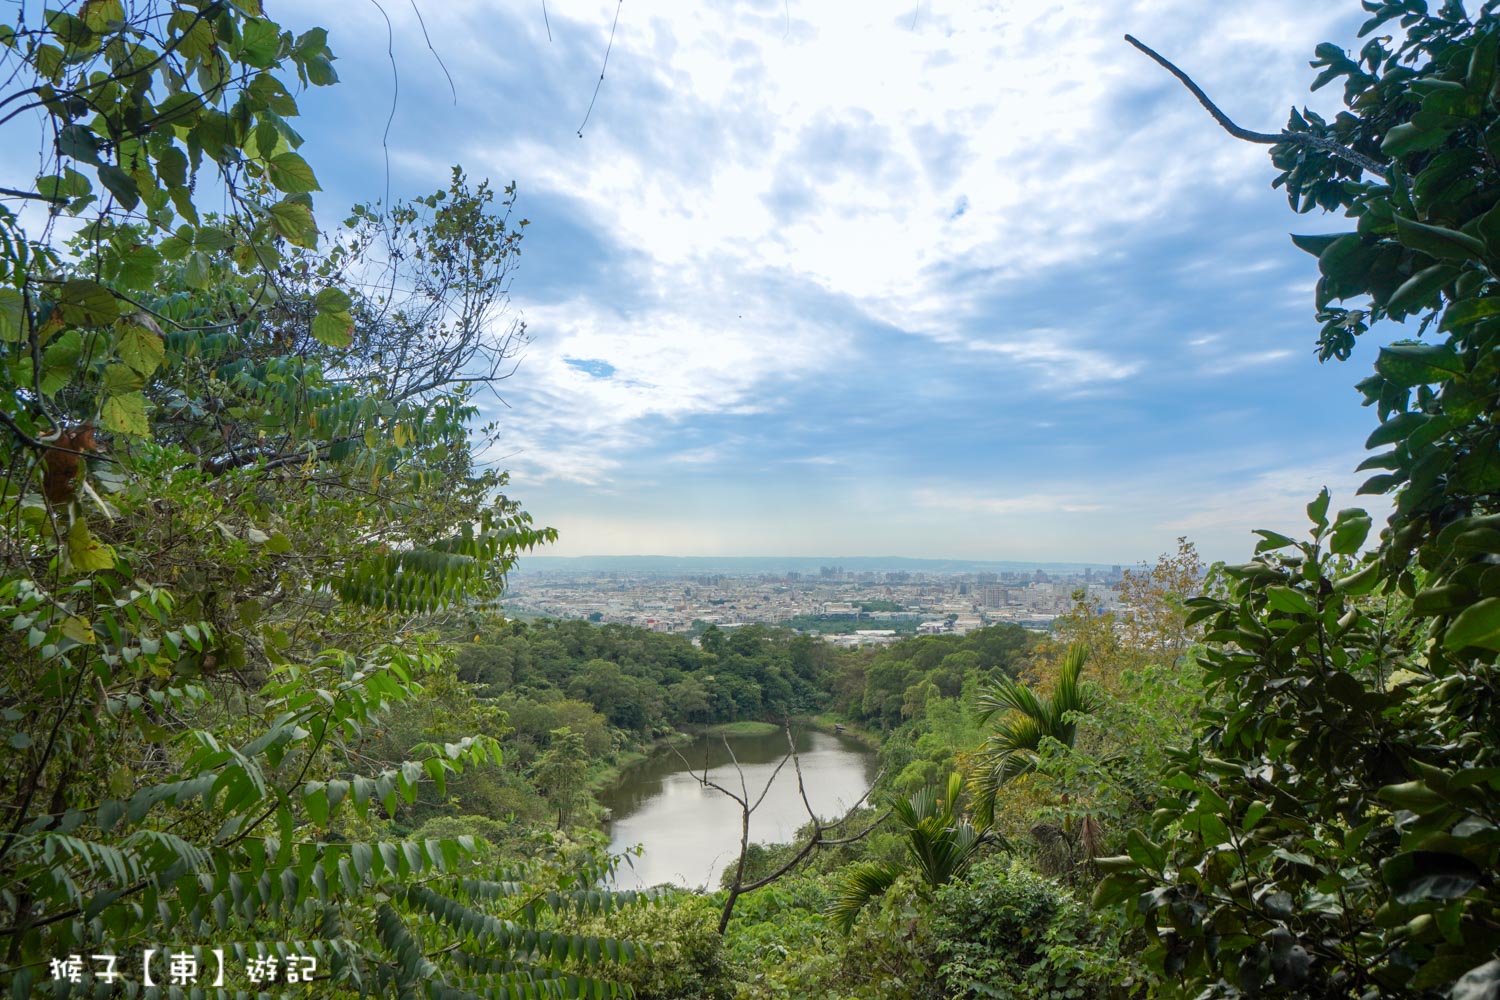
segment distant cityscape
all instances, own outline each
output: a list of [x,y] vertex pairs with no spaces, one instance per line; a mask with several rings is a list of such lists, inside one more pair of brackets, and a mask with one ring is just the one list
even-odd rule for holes
[[[776,572],[685,572],[679,567],[620,557],[613,568],[602,568],[598,560],[552,560],[545,568],[513,573],[503,603],[511,615],[582,619],[600,623],[621,623],[662,632],[697,634],[712,625],[725,629],[756,623],[789,627],[841,645],[884,644],[912,634],[962,633],[1002,622],[1046,630],[1057,616],[1071,610],[1080,591],[1096,613],[1118,610],[1122,566],[1077,565],[1047,569],[1008,563],[1005,570],[960,571],[852,568],[847,563],[874,565],[882,560],[850,560]],[[913,564],[939,561],[900,560]]]

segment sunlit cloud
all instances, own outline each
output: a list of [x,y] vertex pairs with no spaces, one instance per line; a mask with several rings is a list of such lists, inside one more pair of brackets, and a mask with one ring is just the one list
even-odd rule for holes
[[[1248,8],[1175,0],[1098,5],[926,4],[871,2],[701,4],[670,0],[641,9],[609,0],[550,0],[550,38],[538,8],[487,0],[388,8],[400,88],[388,149],[382,144],[391,95],[385,24],[324,0],[295,13],[330,25],[346,86],[306,97],[312,160],[324,163],[319,207],[382,196],[388,157],[394,194],[427,192],[442,183],[450,162],[520,190],[519,212],[531,218],[512,295],[533,339],[499,403],[482,403],[501,434],[488,456],[513,470],[513,487],[541,519],[568,522],[559,554],[638,551],[891,552],[894,539],[929,554],[1134,561],[1168,547],[1172,532],[1204,533],[1224,553],[1247,546],[1256,519],[1297,512],[1294,495],[1320,477],[1338,477],[1370,421],[1351,391],[1368,351],[1341,368],[1312,362],[1314,262],[1284,235],[1340,228],[1339,221],[1290,215],[1261,148],[1230,140],[1173,79],[1121,41],[1131,31],[1185,67],[1245,126],[1275,130],[1295,103],[1332,111],[1337,93],[1306,94],[1308,56],[1319,41],[1354,38],[1358,7],[1273,0]],[[589,110],[607,46],[608,71]]]

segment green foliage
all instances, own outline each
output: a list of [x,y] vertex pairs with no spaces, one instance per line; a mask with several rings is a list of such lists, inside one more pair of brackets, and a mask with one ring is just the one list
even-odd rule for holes
[[[609,871],[595,859],[543,856],[501,871],[470,830],[493,832],[493,823],[435,822],[450,797],[477,799],[475,777],[500,767],[503,720],[453,680],[424,631],[429,614],[493,601],[517,552],[553,537],[499,492],[506,478],[473,465],[471,384],[486,381],[513,341],[489,326],[520,237],[488,190],[455,173],[448,191],[380,212],[357,208],[345,234],[326,238],[313,215],[314,170],[299,156],[292,88],[336,82],[325,31],[285,32],[252,0],[92,1],[2,25],[5,119],[32,112],[44,123],[40,178],[6,186],[78,223],[0,209],[0,615],[0,738],[14,755],[0,779],[0,982],[18,997],[67,989],[44,981],[47,959],[76,952],[130,954],[167,944],[227,949],[226,989],[243,990],[245,956],[291,949],[317,956],[322,988],[390,995],[617,995],[609,974],[636,950],[611,936],[562,934],[545,926],[560,913],[596,913],[634,901],[595,889]],[[380,260],[418,262],[374,284]],[[198,194],[209,191],[223,214],[202,212]]]
[[654,905],[617,911],[579,925],[581,933],[627,937],[648,947],[648,956],[620,969],[615,978],[630,987],[638,1000],[726,1000],[733,996],[732,977],[722,937],[715,931],[718,916],[716,904],[710,897],[675,891],[658,900]]
[[1059,884],[1038,875],[1016,861],[996,858],[977,862],[960,879],[938,890],[931,919],[934,948],[941,961],[937,972],[948,998],[991,997],[1009,1000],[1061,1000],[1102,996],[1102,984],[1089,978],[1081,946],[1098,949],[1090,940],[1094,932],[1083,908]]
[[556,810],[558,829],[565,829],[574,811],[587,799],[586,786],[589,764],[584,737],[565,726],[551,731],[548,749],[537,761],[533,771],[534,781]]
[[943,697],[955,697],[971,677],[1001,673],[1013,676],[1019,672],[1023,654],[1034,646],[1037,636],[1018,626],[1002,625],[976,630],[964,635],[917,637],[877,649],[849,651],[841,654],[829,682],[834,694],[833,708],[846,718],[883,728],[900,726],[911,714],[903,715],[911,688],[931,681]]
[[[960,806],[963,790],[962,776],[954,772],[943,786],[928,786],[910,796],[891,802],[891,813],[905,838],[906,864],[920,874],[927,892],[947,884],[973,862],[983,847],[990,841],[988,824],[976,825],[960,814]],[[890,889],[903,874],[903,867],[889,862],[864,861],[849,865],[839,872],[834,884],[835,897],[826,911],[846,931],[851,928],[865,904]]]
[[[1202,657],[1209,702],[1194,746],[1178,758],[1151,826],[1130,835],[1125,856],[1099,862],[1110,874],[1095,893],[1097,903],[1119,902],[1149,937],[1148,961],[1202,996],[1473,997],[1495,994],[1500,943],[1500,838],[1494,834],[1500,811],[1500,673],[1497,497],[1500,493],[1500,346],[1497,220],[1500,184],[1491,148],[1500,128],[1496,85],[1500,22],[1489,2],[1472,17],[1463,4],[1372,3],[1357,61],[1332,44],[1318,47],[1318,86],[1342,78],[1349,110],[1330,122],[1297,112],[1287,128],[1316,142],[1283,142],[1271,151],[1294,207],[1340,209],[1357,224],[1350,234],[1296,239],[1319,258],[1320,354],[1348,358],[1356,338],[1377,320],[1419,319],[1416,338],[1382,348],[1373,375],[1358,386],[1380,418],[1364,468],[1380,470],[1360,491],[1395,495],[1395,512],[1370,553],[1358,556],[1373,525],[1365,511],[1350,508],[1330,517],[1327,491],[1310,504],[1308,541],[1264,530],[1254,561],[1225,570],[1230,593],[1190,602],[1192,619],[1203,623],[1210,648]],[[1355,311],[1332,303],[1369,296]],[[1364,175],[1359,156],[1380,166]]]
[[1003,783],[1034,768],[1044,741],[1052,741],[1070,748],[1075,740],[1078,716],[1089,714],[1099,706],[1099,697],[1091,687],[1081,682],[1080,675],[1088,657],[1088,648],[1079,642],[1069,647],[1062,670],[1050,695],[1041,697],[1011,678],[1001,677],[978,697],[981,722],[1001,716],[992,732],[975,754],[975,772],[972,780],[977,796],[977,811],[988,821],[993,821],[996,797]]
[[[466,635],[457,653],[462,677],[479,684],[484,694],[498,697],[510,713],[519,741],[532,747],[545,741],[545,733],[563,723],[586,736],[592,755],[601,756],[620,745],[641,743],[679,727],[783,717],[815,711],[823,703],[832,652],[818,640],[761,625],[736,630],[732,641],[705,644],[719,651],[699,650],[685,637],[614,624],[597,627],[581,621],[553,621],[527,627],[485,622]],[[595,722],[572,716],[546,725],[541,717],[563,711],[563,704],[586,706],[606,723],[602,743]]]
[[936,976],[938,959],[931,933],[929,889],[914,871],[897,877],[859,923],[854,926],[840,952],[837,976],[829,986],[828,993],[863,1000],[936,1000],[943,995]]
[[1148,820],[1161,793],[1161,780],[1175,751],[1191,742],[1194,723],[1202,706],[1201,670],[1191,657],[1175,667],[1149,666],[1122,674],[1117,688],[1090,713],[1079,717],[1075,742],[1071,747],[1054,740],[1043,741],[1024,790],[1019,782],[1006,789],[997,808],[997,824],[1016,836],[1025,834],[1036,864],[1044,872],[1081,883],[1093,878],[1092,859],[1124,850],[1125,831]]

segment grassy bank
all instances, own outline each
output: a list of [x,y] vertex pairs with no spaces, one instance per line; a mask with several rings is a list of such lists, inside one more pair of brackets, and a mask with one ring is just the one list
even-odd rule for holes
[[879,750],[883,739],[881,731],[866,728],[858,724],[849,722],[832,714],[818,714],[820,715],[800,717],[793,721],[827,733],[834,733],[853,739],[874,750]]
[[703,734],[711,736],[765,736],[780,732],[782,727],[778,724],[758,721],[736,721],[710,726],[702,730]]
[[694,735],[684,732],[674,732],[667,736],[661,737],[639,747],[622,751],[616,754],[613,761],[601,764],[591,771],[588,783],[588,788],[591,794],[597,794],[618,783],[624,771],[634,765],[643,761],[660,750],[692,741]]

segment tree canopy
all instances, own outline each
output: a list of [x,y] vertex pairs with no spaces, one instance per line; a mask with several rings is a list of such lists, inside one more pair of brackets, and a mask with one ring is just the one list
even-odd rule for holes
[[229,952],[224,989],[244,989],[250,959],[311,956],[326,988],[440,996],[607,995],[609,966],[634,952],[627,942],[548,930],[546,913],[604,913],[624,899],[593,890],[602,868],[581,854],[539,867],[495,871],[473,838],[407,839],[394,819],[425,790],[501,761],[497,732],[453,733],[401,747],[395,761],[377,749],[393,711],[451,675],[429,633],[434,612],[471,613],[497,597],[516,553],[553,537],[502,493],[506,477],[474,462],[476,390],[504,376],[522,329],[502,313],[523,222],[510,222],[514,187],[502,196],[456,171],[444,191],[398,205],[357,207],[339,230],[324,229],[313,212],[318,176],[299,152],[298,103],[338,79],[324,30],[294,35],[266,16],[258,0],[86,0],[42,13],[20,4],[0,27],[0,125],[36,124],[40,171],[0,190],[0,618],[0,735],[11,760],[0,780],[0,966],[14,996],[71,988],[46,972],[51,958],[106,951],[135,960],[147,946]]
[[1370,515],[1355,507],[1333,512],[1327,490],[1308,505],[1309,530],[1301,537],[1263,530],[1252,562],[1224,568],[1228,592],[1189,601],[1189,621],[1205,628],[1208,710],[1166,781],[1169,792],[1149,827],[1131,834],[1128,855],[1108,860],[1096,902],[1120,901],[1149,935],[1155,968],[1204,996],[1493,998],[1500,987],[1500,888],[1492,877],[1500,857],[1500,716],[1500,565],[1500,280],[1500,176],[1493,153],[1500,130],[1500,27],[1492,1],[1471,17],[1462,3],[1368,2],[1363,46],[1353,58],[1333,43],[1318,46],[1314,88],[1341,82],[1346,108],[1331,120],[1296,111],[1270,152],[1293,208],[1340,211],[1354,224],[1350,232],[1292,239],[1318,258],[1319,353],[1324,360],[1349,358],[1356,339],[1383,322],[1407,323],[1413,334],[1380,347],[1373,374],[1358,385],[1380,422],[1369,438],[1363,494],[1392,494],[1396,511],[1374,540]]

